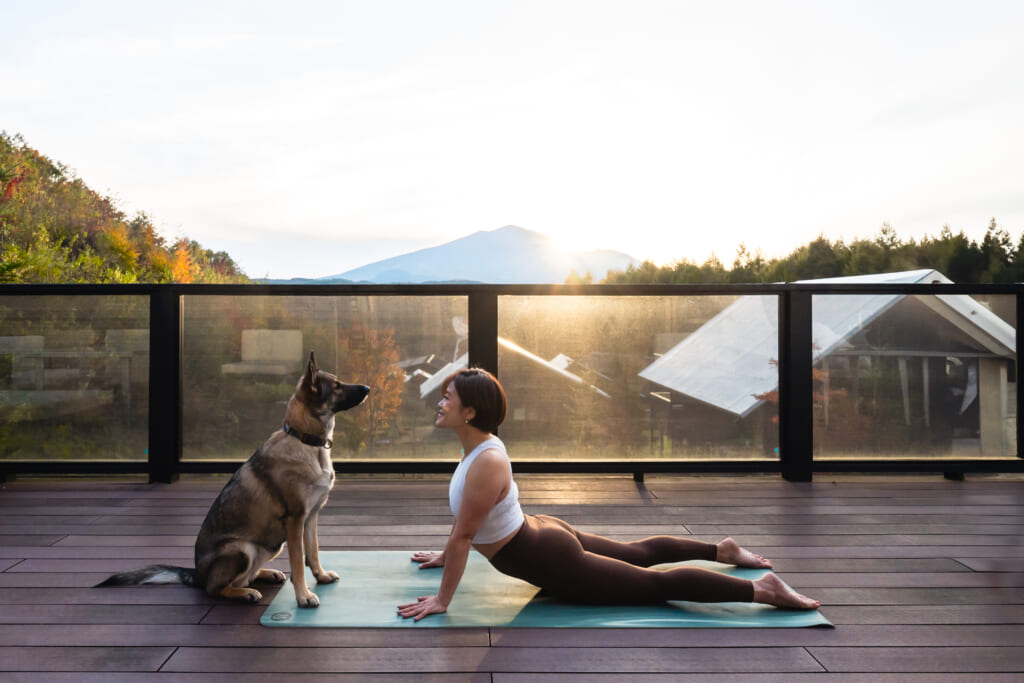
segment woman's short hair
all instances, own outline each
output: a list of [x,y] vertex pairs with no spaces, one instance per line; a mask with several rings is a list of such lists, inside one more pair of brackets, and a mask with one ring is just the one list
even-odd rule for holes
[[496,433],[498,427],[505,419],[507,412],[507,398],[499,381],[489,372],[481,368],[466,368],[453,373],[446,378],[442,385],[442,394],[447,391],[448,385],[454,382],[455,389],[463,406],[473,408],[476,416],[468,423],[485,432]]

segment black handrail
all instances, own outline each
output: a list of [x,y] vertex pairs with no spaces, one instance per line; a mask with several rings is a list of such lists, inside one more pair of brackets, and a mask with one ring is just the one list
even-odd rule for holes
[[[789,481],[810,481],[814,472],[1024,472],[1024,463],[1019,444],[1024,443],[1024,382],[1017,381],[1017,433],[1018,455],[1017,459],[909,460],[817,460],[813,459],[812,334],[812,296],[877,294],[910,295],[999,294],[1016,296],[1018,350],[1024,343],[1020,322],[1024,319],[1024,284],[867,284],[823,283],[631,285],[438,284],[421,285],[323,284],[186,285],[182,284],[96,285],[0,285],[0,297],[38,295],[130,295],[150,297],[149,441],[147,462],[101,461],[0,461],[0,478],[21,473],[66,474],[146,473],[153,482],[173,482],[181,473],[230,472],[237,468],[238,461],[182,461],[182,296],[464,296],[468,297],[469,361],[498,374],[498,300],[500,296],[627,296],[772,295],[779,296],[779,461],[669,461],[661,460],[516,462],[518,472],[631,472],[640,479],[642,473],[753,472],[778,472]],[[334,463],[339,472],[363,473],[394,472],[425,473],[451,471],[450,461],[369,461],[347,460]]]

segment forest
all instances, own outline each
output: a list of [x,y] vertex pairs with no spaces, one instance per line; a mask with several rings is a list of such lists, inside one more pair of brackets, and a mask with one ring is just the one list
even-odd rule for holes
[[157,232],[150,217],[143,213],[127,217],[114,200],[91,189],[66,166],[29,147],[21,136],[0,131],[0,283],[244,283],[249,281],[227,253],[211,251],[184,237],[169,242]]
[[[768,283],[924,269],[936,269],[954,282],[967,284],[1018,282],[1024,280],[1024,234],[1015,242],[1009,233],[992,218],[980,243],[970,240],[962,230],[955,233],[948,225],[942,227],[937,236],[903,240],[891,225],[883,224],[875,237],[849,241],[833,240],[821,235],[782,258],[767,259],[760,250],[751,253],[745,245],[740,245],[730,269],[713,256],[699,265],[684,258],[660,267],[649,261],[623,271],[611,271],[599,282],[615,284],[680,283],[724,284],[729,283]],[[593,283],[592,276],[572,273],[567,283]]]

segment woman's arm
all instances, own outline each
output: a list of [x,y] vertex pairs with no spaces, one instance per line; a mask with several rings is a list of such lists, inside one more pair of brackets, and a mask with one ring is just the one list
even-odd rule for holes
[[466,567],[472,542],[487,516],[510,486],[510,473],[504,456],[497,450],[488,450],[480,454],[467,473],[462,502],[451,533],[443,553],[444,571],[437,595],[419,597],[417,602],[399,606],[398,613],[404,618],[413,617],[416,622],[429,614],[445,612],[453,597]]

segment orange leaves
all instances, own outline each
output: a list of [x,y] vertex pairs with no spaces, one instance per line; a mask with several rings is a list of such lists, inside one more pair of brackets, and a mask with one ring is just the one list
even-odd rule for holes
[[24,179],[25,174],[24,171],[17,172],[17,169],[11,170],[0,168],[0,204],[9,201],[13,198],[18,186]]
[[348,381],[365,383],[373,389],[365,405],[358,410],[345,414],[354,421],[345,437],[348,445],[356,451],[368,443],[373,451],[375,440],[390,427],[401,406],[404,381],[404,372],[397,365],[400,358],[400,349],[395,341],[393,328],[370,328],[358,321],[351,321],[339,334],[339,349],[344,355],[338,372]]
[[190,251],[188,240],[180,240],[175,246],[173,256],[171,259],[171,271],[173,281],[179,283],[189,283],[193,282],[193,263]]

